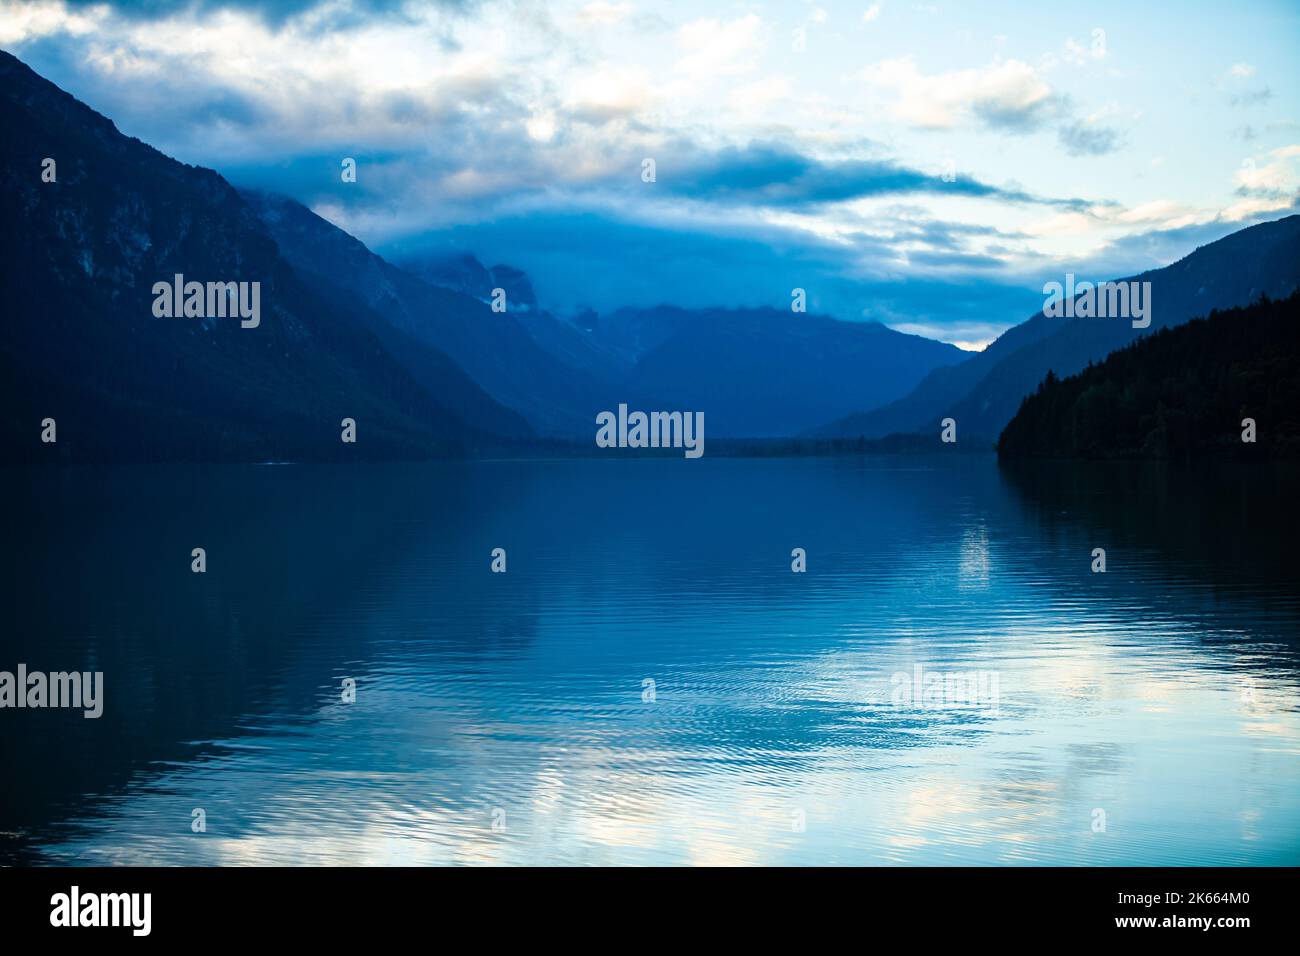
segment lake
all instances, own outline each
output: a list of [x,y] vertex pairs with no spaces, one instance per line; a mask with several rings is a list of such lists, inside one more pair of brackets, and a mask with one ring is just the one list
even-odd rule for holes
[[[1300,603],[1295,466],[1046,463],[1008,467],[989,457],[683,458],[496,461],[390,465],[165,466],[1,471],[6,530],[0,669],[103,672],[103,716],[90,720],[76,709],[2,710],[5,783],[0,805],[0,862],[83,864],[1300,864]],[[491,571],[493,549],[505,549],[506,573]],[[192,549],[202,547],[207,571],[192,572]],[[792,572],[795,548],[804,550],[807,571]]]

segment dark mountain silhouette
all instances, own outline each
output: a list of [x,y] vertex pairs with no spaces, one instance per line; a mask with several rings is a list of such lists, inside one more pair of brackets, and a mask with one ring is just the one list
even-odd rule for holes
[[291,198],[245,190],[244,197],[259,214],[290,264],[314,286],[350,308],[379,316],[381,324],[447,354],[496,400],[519,413],[541,434],[591,438],[596,413],[607,406],[614,389],[585,370],[568,365],[537,345],[528,326],[556,320],[531,311],[521,315],[522,307],[510,290],[532,289],[515,269],[494,280],[495,271],[483,270],[482,282],[509,281],[506,313],[493,312],[488,303],[492,286],[481,289],[464,277],[477,275],[477,259],[465,258],[451,278],[471,291],[437,286],[371,252],[364,244]]
[[395,264],[432,285],[457,291],[486,302],[490,300],[494,289],[501,288],[506,292],[511,306],[525,312],[539,307],[530,278],[523,271],[502,263],[488,269],[472,252],[437,256],[398,257]]
[[627,374],[631,392],[649,406],[705,410],[711,435],[754,438],[796,435],[847,409],[880,403],[907,391],[935,368],[960,361],[966,353],[950,345],[895,331],[877,323],[840,321],[826,316],[769,309],[689,310],[662,307],[651,310],[626,310],[600,320],[595,337],[609,349],[635,362]]
[[[464,453],[483,441],[531,435],[526,422],[491,399],[445,355],[393,330],[380,337],[377,322],[316,291],[294,272],[257,216],[228,183],[212,170],[184,165],[119,132],[110,121],[43,79],[9,54],[0,51],[0,257],[7,314],[0,340],[5,375],[0,376],[0,439],[6,460],[142,460],[175,458],[238,460],[409,457]],[[199,282],[261,282],[261,320],[257,328],[241,328],[238,318],[156,318],[152,286],[179,273]],[[340,421],[355,418],[359,441],[351,445],[340,442]],[[41,444],[41,422],[46,417],[57,420],[57,444]],[[56,160],[56,182],[42,182],[42,160]]]
[[[496,313],[487,324],[459,320],[457,333],[425,319],[435,307],[424,301],[394,308],[388,293],[371,284],[372,304],[385,313],[410,312],[412,326],[425,322],[425,331],[500,401],[525,413],[542,432],[563,434],[561,407],[576,408],[574,435],[589,439],[595,413],[624,402],[641,409],[704,410],[710,435],[752,438],[794,435],[851,410],[888,401],[906,392],[934,369],[961,361],[967,353],[947,344],[896,332],[876,323],[850,322],[772,309],[683,309],[670,306],[622,310],[601,317],[589,311],[568,322],[533,306],[508,319]],[[402,255],[400,269],[446,291],[473,296],[475,303],[460,302],[460,309],[485,309],[493,285],[506,289],[509,301],[532,296],[532,285],[524,273],[504,266],[485,267],[472,254],[414,256]],[[318,250],[305,245],[301,270],[316,262],[323,282],[349,274],[340,261],[325,267]],[[293,249],[301,243],[273,224],[283,249]],[[388,275],[388,285],[408,291],[411,282]],[[543,350],[554,362],[542,362],[529,349]],[[478,330],[473,337],[463,326]]]
[[423,259],[394,259],[395,264],[432,285],[453,290],[486,302],[491,297],[491,291],[495,284],[491,272],[471,252],[433,256]]
[[[1252,306],[1219,312],[1146,337],[1065,380],[1050,373],[1026,399],[999,439],[1000,458],[1053,457],[1104,458],[1127,457],[1176,458],[1211,455],[1219,457],[1300,456],[1300,292],[1282,301],[1263,299]],[[1255,421],[1256,442],[1242,442],[1243,419]]]
[[1175,263],[1122,281],[1152,282],[1152,321],[1149,330],[1134,329],[1128,319],[1048,318],[1041,313],[1007,331],[982,352],[960,364],[933,372],[906,397],[868,412],[848,416],[811,433],[821,437],[878,437],[897,432],[926,432],[938,429],[940,419],[951,416],[958,421],[961,440],[992,442],[1013,416],[1022,398],[1032,392],[1050,369],[1059,376],[1072,374],[1156,329],[1175,326],[1215,309],[1246,305],[1262,294],[1283,299],[1300,286],[1300,216],[1294,216],[1250,227],[1202,247]]
[[[710,435],[752,438],[794,435],[838,415],[902,395],[935,368],[958,362],[967,354],[951,345],[893,331],[876,323],[838,321],[827,316],[798,314],[772,309],[686,309],[662,306],[649,309],[624,309],[603,317],[588,311],[569,321],[534,308],[507,322],[498,321],[487,329],[509,337],[507,345],[454,339],[430,326],[430,335],[499,400],[528,414],[539,430],[554,432],[555,417],[544,421],[534,414],[538,405],[558,406],[583,394],[576,433],[585,439],[590,435],[595,412],[625,402],[642,409],[704,410]],[[526,275],[498,266],[486,270],[474,256],[415,258],[402,258],[403,270],[448,290],[466,290],[477,299],[488,299],[487,283],[513,280],[531,292]],[[565,368],[557,378],[554,368],[530,356],[513,370],[501,363],[496,370],[482,368],[475,359],[489,348],[501,361],[509,349],[524,349],[519,331]]]

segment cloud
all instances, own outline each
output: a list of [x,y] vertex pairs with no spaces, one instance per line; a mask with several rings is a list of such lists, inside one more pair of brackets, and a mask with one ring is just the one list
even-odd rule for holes
[[694,81],[703,81],[752,72],[757,68],[758,57],[766,42],[761,19],[753,13],[735,20],[725,21],[713,18],[698,19],[682,25],[677,31],[675,39],[683,54],[674,65],[674,71]]
[[1114,152],[1120,144],[1121,136],[1117,130],[1089,120],[1078,120],[1059,128],[1058,138],[1067,153],[1073,156],[1099,156]]
[[583,23],[601,26],[610,26],[623,22],[632,15],[633,8],[631,3],[612,3],[607,0],[596,0],[582,7],[577,14],[578,21]]
[[648,70],[640,65],[601,62],[570,78],[563,96],[565,109],[575,118],[587,123],[602,124],[615,119],[631,119],[648,109],[655,103],[655,84]]
[[775,103],[786,99],[791,95],[793,88],[790,78],[782,74],[771,74],[732,90],[728,97],[728,104],[742,114],[758,116],[768,115],[765,111],[770,110]]
[[1245,87],[1245,81],[1253,77],[1256,72],[1255,66],[1248,63],[1240,62],[1233,65],[1220,76],[1215,84],[1218,88],[1228,91],[1228,103],[1235,107],[1249,107],[1269,102],[1273,97],[1273,91],[1267,86],[1252,88]]
[[35,0],[30,3],[6,5],[0,18],[0,43],[11,44],[61,33],[76,37],[91,33],[107,16],[108,10],[100,5],[83,10],[71,8],[60,0]]
[[1280,200],[1285,204],[1295,197],[1300,188],[1300,144],[1292,144],[1272,150],[1262,156],[1246,158],[1234,175],[1234,181],[1239,195],[1257,199]]
[[[986,67],[924,75],[909,56],[882,61],[867,68],[861,76],[869,86],[893,94],[890,110],[894,117],[915,128],[926,130],[950,130],[964,125],[1013,134],[1034,133],[1058,122],[1058,141],[1070,156],[1098,156],[1116,151],[1123,140],[1119,130],[1100,124],[1099,115],[1073,119],[1074,107],[1069,97],[1055,91],[1035,68],[1019,60],[999,60]],[[1076,50],[1080,59],[1104,57],[1104,42],[1091,53],[1073,41],[1067,41],[1067,51]]]
[[950,129],[963,122],[975,122],[990,128],[1019,132],[1037,129],[1060,112],[1063,103],[1032,66],[1017,60],[998,61],[984,68],[960,70],[927,75],[921,72],[910,56],[884,60],[865,69],[861,77],[870,86],[893,94],[892,115],[903,122],[921,129]]
[[[65,0],[67,8],[108,9],[126,20],[153,20],[180,15],[203,15],[226,11],[232,11],[253,16],[270,25],[279,26],[291,19],[310,13],[317,14],[317,22],[341,29],[361,21],[383,17],[404,19],[409,0]],[[426,0],[426,5],[453,11],[467,11],[477,6],[477,0]]]
[[[1105,33],[1100,27],[1093,30],[1091,38],[1083,44],[1069,37],[1064,43],[1061,58],[1065,63],[1076,66],[1081,66],[1092,60],[1103,60],[1107,56]],[[1049,66],[1054,60],[1050,54],[1044,59]]]
[[1229,103],[1234,106],[1252,106],[1268,102],[1274,96],[1270,87],[1263,87],[1252,90],[1247,90],[1231,94],[1229,98]]
[[926,193],[995,199],[1008,202],[1086,207],[1083,201],[1035,197],[1018,190],[1003,189],[969,177],[958,177],[950,183],[935,173],[910,168],[890,160],[856,159],[827,160],[814,158],[779,144],[752,142],[742,147],[731,147],[695,157],[659,180],[665,189],[699,199],[773,206],[794,206],[844,202],[863,198]]
[[791,287],[808,289],[810,309],[852,319],[871,319],[889,324],[918,323],[933,331],[959,322],[973,339],[985,339],[1030,314],[1041,302],[1040,288],[1015,276],[999,276],[979,251],[939,253],[914,274],[899,270],[907,258],[898,252],[898,244],[919,238],[919,232],[942,237],[942,244],[956,251],[967,247],[968,241],[997,235],[991,230],[929,221],[920,223],[884,216],[877,222],[889,235],[856,234],[849,243],[819,239],[804,232],[756,222],[703,230],[690,221],[654,224],[617,218],[603,211],[557,212],[500,218],[475,225],[461,224],[392,242],[380,250],[395,259],[473,249],[484,261],[504,261],[528,271],[542,300],[564,311],[589,306],[605,313],[623,306],[647,307],[667,303],[688,307],[727,306],[788,308]]
[[22,51],[27,62],[112,118],[125,131],[187,161],[219,166],[257,156],[266,162],[291,157],[309,150],[336,147],[349,155],[363,146],[378,150],[417,147],[437,132],[448,146],[472,147],[510,130],[522,133],[532,111],[527,108],[522,70],[502,67],[501,51],[483,42],[463,50],[443,43],[445,20],[434,11],[418,26],[379,21],[337,36],[323,36],[299,19],[274,28],[248,12],[224,11],[194,19],[189,15],[152,20],[116,20],[103,13],[94,31],[81,36],[28,33]]
[[1042,275],[1043,282],[1055,274],[1058,280],[1061,272],[1072,271],[1081,276],[1104,278],[1126,278],[1150,269],[1162,267],[1187,255],[1194,250],[1254,224],[1276,218],[1275,211],[1238,216],[1211,214],[1190,221],[1185,217],[1176,225],[1163,225],[1119,236],[1094,250],[1087,256],[1057,261]]

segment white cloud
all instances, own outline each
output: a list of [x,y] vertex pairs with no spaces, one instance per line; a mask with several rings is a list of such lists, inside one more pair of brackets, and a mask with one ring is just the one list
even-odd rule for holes
[[791,89],[790,77],[782,74],[773,74],[735,89],[728,95],[728,103],[739,112],[761,119],[765,117],[773,104],[789,96]]
[[534,115],[525,124],[529,136],[539,142],[550,142],[554,137],[557,130],[556,118],[553,112],[546,111]]
[[698,19],[679,27],[676,38],[677,43],[685,52],[673,67],[677,72],[695,80],[705,80],[748,73],[756,70],[758,58],[765,45],[762,21],[758,16],[752,14],[728,22],[712,18]]
[[868,85],[895,94],[891,109],[894,117],[912,126],[928,129],[948,129],[965,120],[977,120],[989,126],[1009,128],[1028,128],[1038,124],[1042,113],[1052,102],[1052,90],[1032,66],[1017,60],[998,61],[983,69],[970,69],[926,75],[921,72],[910,56],[884,60],[865,69],[862,77]]
[[1269,198],[1282,198],[1296,191],[1299,186],[1297,168],[1300,163],[1300,144],[1293,144],[1275,149],[1260,157],[1251,157],[1243,161],[1234,176],[1235,185],[1243,192],[1258,194],[1269,194]]
[[608,119],[633,116],[649,108],[654,101],[655,85],[649,71],[638,65],[603,62],[574,76],[566,82],[565,107],[573,113],[588,119]]
[[874,3],[862,14],[861,21],[864,23],[870,23],[876,20],[882,11],[883,7],[883,3]]
[[1122,212],[1117,217],[1119,221],[1132,224],[1158,224],[1163,228],[1170,228],[1183,224],[1182,220],[1198,215],[1197,211],[1192,210],[1180,203],[1170,200],[1162,199],[1149,201]]
[[622,22],[632,15],[633,8],[631,3],[612,3],[605,0],[596,0],[581,8],[577,15],[578,22],[601,26],[611,26]]
[[[1078,41],[1071,37],[1065,40],[1060,58],[1063,62],[1077,66],[1082,65],[1090,61],[1105,59],[1107,54],[1105,31],[1100,28],[1095,28],[1091,33],[1090,37],[1082,42]],[[1050,54],[1044,57],[1045,67],[1054,64],[1055,57]]]
[[110,14],[107,6],[94,6],[73,11],[61,0],[36,0],[32,2],[18,2],[14,0],[4,0],[0,5],[0,43],[13,44],[57,33],[64,32],[77,36],[92,32]]

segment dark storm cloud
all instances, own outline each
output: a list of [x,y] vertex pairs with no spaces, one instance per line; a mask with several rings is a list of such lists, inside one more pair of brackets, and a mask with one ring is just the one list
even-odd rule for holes
[[863,198],[924,193],[998,199],[1018,203],[1030,203],[1080,208],[1090,205],[1083,200],[1039,198],[1017,190],[1006,190],[960,174],[950,183],[937,172],[925,172],[883,160],[819,160],[784,147],[753,142],[745,148],[729,148],[688,161],[682,169],[674,170],[669,162],[660,167],[659,180],[666,189],[696,199],[751,203],[779,207],[833,203]]

